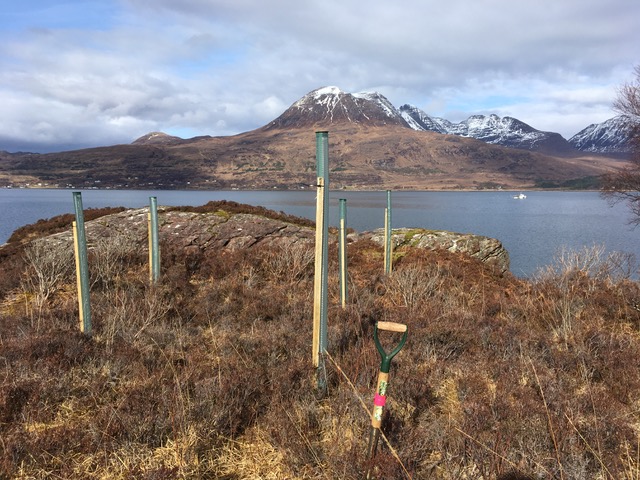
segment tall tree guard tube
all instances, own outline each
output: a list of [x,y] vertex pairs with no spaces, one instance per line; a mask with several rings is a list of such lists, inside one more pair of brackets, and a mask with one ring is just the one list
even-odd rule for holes
[[79,309],[80,331],[91,337],[92,331],[91,314],[89,294],[89,280],[88,261],[87,246],[81,192],[73,192],[73,196],[76,220],[73,223],[74,248],[75,255],[78,295]]
[[313,364],[318,370],[318,387],[324,389],[324,353],[327,347],[327,321],[328,299],[328,209],[329,192],[328,171],[328,132],[319,130],[316,134],[317,189],[316,222],[315,253],[314,298],[313,335]]
[[347,263],[346,240],[346,199],[339,199],[340,222],[339,241],[339,259],[340,281],[340,296],[342,309],[346,307],[348,297],[347,274]]
[[160,275],[160,260],[159,243],[158,222],[157,199],[156,197],[149,197],[150,201],[148,220],[149,252],[150,283],[153,285],[158,282]]
[[384,268],[387,275],[391,273],[392,265],[392,245],[391,208],[391,191],[387,189],[387,206],[385,210],[385,226],[384,233],[385,237],[384,260]]

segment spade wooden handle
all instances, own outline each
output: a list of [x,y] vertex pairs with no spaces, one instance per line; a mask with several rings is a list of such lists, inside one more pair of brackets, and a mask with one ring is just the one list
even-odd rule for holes
[[377,329],[382,330],[396,332],[403,333],[407,331],[407,325],[393,322],[378,321],[377,324]]

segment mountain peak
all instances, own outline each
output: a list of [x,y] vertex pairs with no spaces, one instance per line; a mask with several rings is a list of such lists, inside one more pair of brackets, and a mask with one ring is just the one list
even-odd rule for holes
[[327,87],[322,87],[311,92],[310,96],[311,94],[317,97],[325,95],[337,95],[346,93],[342,91],[339,87],[335,86],[325,86]]
[[599,124],[592,124],[585,128],[569,139],[569,143],[577,149],[584,151],[597,153],[616,154],[628,154],[631,150],[631,146],[629,140],[629,130],[630,120],[627,116],[621,115],[607,120]]
[[296,102],[279,117],[263,128],[267,129],[280,128],[327,128],[331,125],[349,123],[365,126],[371,126],[394,125],[408,127],[408,125],[399,112],[384,96],[377,92],[364,92],[353,94],[345,92],[334,86],[328,86],[311,91]]
[[180,143],[184,140],[179,137],[169,135],[163,132],[159,132],[151,132],[144,135],[133,141],[132,144],[137,145],[168,145]]

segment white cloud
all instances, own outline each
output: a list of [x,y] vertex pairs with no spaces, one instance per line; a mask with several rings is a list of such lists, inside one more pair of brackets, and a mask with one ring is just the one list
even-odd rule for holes
[[523,2],[488,0],[482,2],[413,0],[403,2],[342,0],[265,2],[256,0],[122,0],[118,2],[69,0],[57,8],[16,6],[7,16],[14,22],[0,33],[0,97],[4,110],[0,120],[0,149],[19,143],[38,149],[54,149],[64,145],[94,145],[128,142],[151,130],[218,135],[238,133],[265,125],[306,92],[325,85],[337,85],[346,91],[378,90],[395,104],[412,103],[432,114],[458,121],[475,112],[514,116],[541,130],[557,131],[568,137],[589,124],[614,116],[610,106],[618,85],[628,80],[638,59],[640,3],[633,0],[582,0]]

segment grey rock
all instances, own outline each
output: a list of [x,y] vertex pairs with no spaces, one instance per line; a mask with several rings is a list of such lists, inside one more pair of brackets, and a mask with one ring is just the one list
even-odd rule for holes
[[[478,235],[452,232],[440,230],[432,230],[409,228],[393,228],[392,233],[392,239],[393,249],[412,248],[418,248],[435,250],[439,249],[466,254],[496,268],[499,273],[503,274],[509,271],[510,265],[510,260],[508,252],[499,240],[488,237]],[[379,229],[362,235],[381,245],[384,245],[384,229]]]
[[[198,213],[178,211],[159,207],[159,234],[162,244],[171,246],[174,251],[182,252],[186,258],[227,250],[250,248],[260,245],[291,245],[298,243],[313,245],[315,238],[314,228],[252,214],[230,214],[223,212]],[[503,274],[509,270],[510,261],[508,253],[499,240],[479,235],[411,228],[398,228],[392,230],[392,241],[395,249],[407,248],[440,249],[466,254],[496,268],[498,272]],[[99,218],[85,223],[89,249],[100,239],[116,235],[124,235],[140,248],[147,248],[147,208],[129,210]],[[349,234],[349,242],[367,238],[381,245],[385,244],[383,228],[375,231]],[[61,242],[72,242],[71,230],[50,236],[48,241]],[[338,241],[334,236],[329,241]]]

